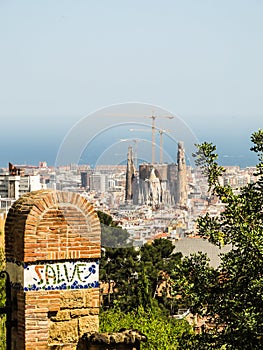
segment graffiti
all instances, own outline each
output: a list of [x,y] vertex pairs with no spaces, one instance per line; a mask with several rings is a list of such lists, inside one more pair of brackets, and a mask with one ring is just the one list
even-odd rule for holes
[[24,291],[37,290],[79,289],[88,288],[95,288],[99,287],[98,262],[65,262],[61,263],[44,263],[37,265],[24,266]]

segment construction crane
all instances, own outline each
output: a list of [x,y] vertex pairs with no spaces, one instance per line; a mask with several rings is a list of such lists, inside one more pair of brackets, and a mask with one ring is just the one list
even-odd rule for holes
[[163,162],[163,133],[171,132],[171,130],[167,129],[159,129],[158,132],[159,130],[160,138],[160,164],[164,163]]
[[[172,119],[175,117],[171,115],[165,116],[160,115],[158,116],[154,115],[154,113],[153,111],[151,116],[143,116],[146,118],[151,118],[152,120],[152,125],[151,129],[152,133],[151,148],[152,146],[152,164],[156,163],[155,162],[155,121],[157,118],[166,119]],[[116,113],[112,114],[109,115],[114,116],[129,116],[133,118],[141,118],[142,116],[143,115],[138,115],[132,114],[128,115],[124,113]],[[135,130],[134,128],[133,130]]]
[[[172,131],[169,129],[159,129],[157,128],[158,131],[160,135],[160,164],[164,163],[163,162],[163,133],[167,133]],[[152,130],[147,129],[138,129],[130,128],[132,129],[128,129],[133,132],[134,131],[139,131],[148,132]]]
[[172,119],[175,117],[173,116],[157,116],[151,115],[153,116],[146,116],[147,118],[151,118],[152,120],[152,164],[156,163],[155,162],[155,122],[156,118],[161,118]]

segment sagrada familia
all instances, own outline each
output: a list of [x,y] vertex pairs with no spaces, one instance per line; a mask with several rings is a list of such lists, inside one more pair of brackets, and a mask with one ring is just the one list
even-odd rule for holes
[[128,150],[126,177],[126,189],[125,196],[126,201],[134,204],[141,205],[145,204],[150,206],[155,210],[159,209],[166,205],[173,206],[177,205],[181,207],[186,207],[187,203],[187,182],[186,169],[185,154],[183,145],[183,141],[178,143],[177,160],[177,164],[143,164],[139,165],[139,172],[137,172],[134,163],[132,147],[130,146]]

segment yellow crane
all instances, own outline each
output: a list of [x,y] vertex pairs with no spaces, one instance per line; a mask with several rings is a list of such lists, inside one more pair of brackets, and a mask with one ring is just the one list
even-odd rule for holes
[[[151,147],[152,149],[152,164],[156,163],[155,162],[155,132],[156,128],[155,125],[155,121],[157,118],[160,119],[174,119],[174,116],[170,115],[166,116],[158,115],[160,116],[155,115],[152,111],[152,115],[150,116],[143,116],[146,118],[151,118],[152,120],[152,125],[151,129],[152,133]],[[136,115],[132,114],[129,116],[139,118],[143,117],[140,115]],[[119,114],[121,116],[127,116],[127,114]],[[131,129],[134,131],[137,129]],[[117,114],[113,114],[116,115],[118,115]]]
[[[168,133],[172,131],[169,129],[157,129],[160,135],[160,164],[164,163],[163,162],[163,133]],[[152,133],[152,164],[154,164],[154,158],[155,148],[155,135],[154,137]],[[132,131],[139,131],[148,132],[151,130],[147,129],[136,129],[132,128],[128,130]],[[154,129],[156,129],[155,126],[154,124]],[[154,132],[155,134],[155,131]]]
[[172,119],[175,117],[173,116],[157,116],[154,115],[147,117],[152,119],[152,164],[156,163],[155,162],[155,122],[156,118],[161,118]]
[[171,130],[167,129],[159,129],[158,132],[159,130],[160,138],[160,164],[164,163],[163,162],[163,133],[171,132]]

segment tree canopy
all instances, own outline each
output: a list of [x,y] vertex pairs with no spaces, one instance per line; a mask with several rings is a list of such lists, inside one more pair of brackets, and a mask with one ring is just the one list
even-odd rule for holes
[[110,292],[110,282],[114,282],[114,293],[105,299],[106,306],[118,305],[124,311],[136,310],[140,306],[146,308],[150,308],[157,299],[166,307],[170,310],[171,306],[167,297],[165,288],[162,296],[156,294],[157,289],[161,282],[165,279],[165,275],[160,272],[165,272],[167,275],[172,271],[174,266],[181,258],[181,254],[173,254],[174,247],[170,241],[163,239],[157,239],[151,244],[146,244],[138,251],[132,247],[124,248],[107,248],[100,262],[100,280],[108,283]]
[[202,334],[196,337],[199,347],[195,344],[195,348],[231,349],[263,349],[263,343],[263,246],[263,131],[259,130],[252,135],[251,139],[254,144],[251,150],[257,153],[259,160],[256,173],[256,181],[238,189],[220,185],[220,179],[225,169],[217,164],[216,146],[206,143],[197,146],[198,150],[195,154],[197,165],[201,166],[208,180],[210,193],[217,196],[225,206],[224,210],[218,217],[211,217],[207,214],[198,219],[198,227],[200,235],[219,247],[229,243],[233,246],[229,252],[223,255],[221,265],[216,270],[209,267],[206,257],[201,254],[185,259],[180,271],[174,271],[178,286],[186,303],[192,311],[206,318],[211,327],[204,330]]
[[97,211],[97,214],[99,218],[101,225],[101,243],[103,247],[112,247],[110,248],[125,247],[130,246],[129,237],[129,233],[125,230],[118,226],[118,223],[113,220],[112,216],[105,213],[101,211]]

